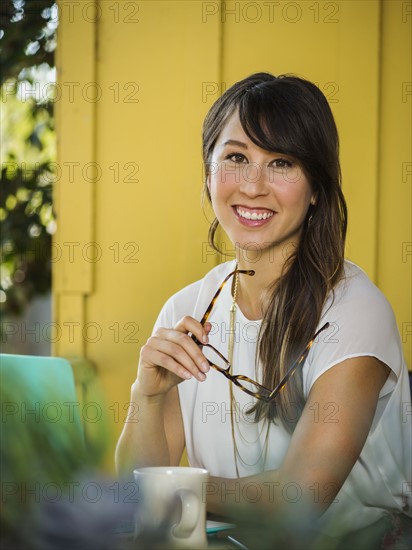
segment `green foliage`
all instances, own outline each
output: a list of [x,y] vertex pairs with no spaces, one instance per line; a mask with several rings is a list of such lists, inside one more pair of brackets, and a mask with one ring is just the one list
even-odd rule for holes
[[55,227],[55,217],[53,211],[53,163],[56,157],[52,98],[44,97],[41,91],[52,78],[56,40],[57,12],[54,0],[2,0],[0,7],[0,35],[1,132],[0,241],[2,264],[0,274],[0,313],[20,314],[34,296],[49,292],[51,285],[51,240]]
[[55,26],[54,21],[56,16],[52,9],[56,0],[2,0],[0,4],[0,27],[1,41],[0,64],[2,68],[0,85],[8,78],[18,79],[22,69],[33,66],[37,66],[46,62],[50,67],[54,66],[55,32]]

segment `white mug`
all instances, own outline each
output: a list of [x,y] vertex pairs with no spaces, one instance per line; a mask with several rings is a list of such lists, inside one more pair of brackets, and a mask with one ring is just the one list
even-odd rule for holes
[[135,534],[138,538],[142,533],[162,533],[171,547],[186,548],[207,548],[206,525],[206,500],[204,496],[204,486],[208,480],[209,474],[207,470],[198,468],[186,467],[146,467],[133,470],[134,477],[138,487],[138,506],[135,520]]

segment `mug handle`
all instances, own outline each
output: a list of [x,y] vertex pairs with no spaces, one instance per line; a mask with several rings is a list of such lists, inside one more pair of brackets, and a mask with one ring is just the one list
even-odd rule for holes
[[199,497],[191,490],[182,490],[184,489],[176,491],[176,496],[181,499],[182,513],[180,521],[173,528],[173,535],[178,538],[188,538],[194,530],[198,522],[200,509]]

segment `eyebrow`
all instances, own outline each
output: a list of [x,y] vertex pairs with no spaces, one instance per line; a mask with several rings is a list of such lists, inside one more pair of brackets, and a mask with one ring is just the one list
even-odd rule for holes
[[246,143],[235,140],[227,140],[227,141],[223,143],[223,146],[229,145],[233,145],[243,147],[241,148],[247,149],[248,147]]

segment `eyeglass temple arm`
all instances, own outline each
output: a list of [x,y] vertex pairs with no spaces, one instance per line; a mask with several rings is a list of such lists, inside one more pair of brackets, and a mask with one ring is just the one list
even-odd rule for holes
[[255,274],[255,270],[237,270],[237,269],[227,275],[221,284],[211,301],[200,322],[203,326],[208,318],[212,309],[213,309],[215,303],[219,295],[228,279],[237,273],[252,276]]
[[328,321],[317,331],[302,354],[299,358],[286,373],[277,386],[271,392],[268,397],[268,400],[271,400],[274,396],[278,394],[294,372],[297,367],[305,360],[313,344],[320,333],[325,330],[330,326]]

